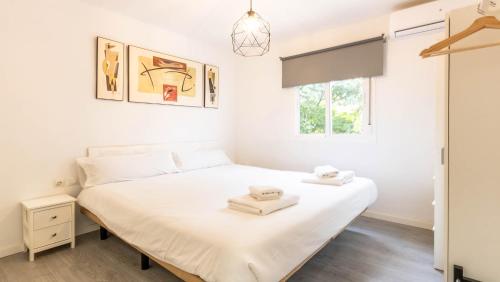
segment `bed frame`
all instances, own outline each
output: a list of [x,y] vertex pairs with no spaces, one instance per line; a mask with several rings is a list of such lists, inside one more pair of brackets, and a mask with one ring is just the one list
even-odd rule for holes
[[[110,229],[94,214],[90,211],[83,207],[80,207],[80,212],[86,216],[91,220],[100,226],[100,239],[104,240],[108,238],[108,232],[113,234],[137,250],[141,255],[141,269],[145,270],[149,268],[149,259],[154,261],[161,266],[182,280],[186,282],[206,282],[198,276],[182,270],[179,268],[166,262],[160,260],[156,258],[150,254],[146,252],[139,247],[132,244],[124,240],[115,233]],[[352,221],[349,224],[337,233],[329,240],[326,242],[303,261],[293,269],[293,270],[280,280],[280,282],[285,282],[299,270],[313,257],[320,251],[329,243],[345,230],[345,229]],[[367,210],[366,209],[358,215],[353,221]]]
[[[215,141],[206,141],[204,142],[193,142],[169,143],[142,145],[111,146],[97,147],[92,147],[88,148],[88,157],[97,157],[123,155],[169,150],[198,149],[209,149],[222,147]],[[100,237],[102,241],[108,238],[108,232],[113,234],[140,252],[141,256],[141,269],[145,270],[149,268],[149,260],[152,260],[185,282],[204,282],[204,280],[198,276],[182,270],[175,266],[156,258],[139,247],[129,243],[121,238],[112,230],[105,225],[95,214],[83,207],[80,207],[80,212],[96,223],[100,226]],[[280,280],[280,282],[285,282],[313,257],[326,246],[329,242],[337,237],[348,226],[346,226],[325,243],[302,262],[293,269],[293,270]],[[355,219],[367,210],[365,208]]]

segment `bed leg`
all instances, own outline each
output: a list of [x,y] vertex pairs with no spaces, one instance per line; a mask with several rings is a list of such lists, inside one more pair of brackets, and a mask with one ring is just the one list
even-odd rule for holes
[[149,269],[150,265],[149,261],[149,257],[141,253],[141,270],[145,270]]
[[100,229],[100,240],[106,240],[109,236],[108,232],[105,228],[101,226]]

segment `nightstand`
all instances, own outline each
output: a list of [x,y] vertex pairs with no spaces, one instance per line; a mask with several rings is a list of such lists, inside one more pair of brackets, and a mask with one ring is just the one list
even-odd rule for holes
[[75,246],[75,198],[64,194],[24,201],[22,203],[23,237],[25,245],[29,250],[29,260],[34,261],[35,252],[36,253],[58,246],[70,243],[73,249]]

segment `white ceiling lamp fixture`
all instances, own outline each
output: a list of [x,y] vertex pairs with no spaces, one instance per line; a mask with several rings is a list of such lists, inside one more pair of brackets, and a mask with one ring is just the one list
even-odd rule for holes
[[233,50],[236,54],[246,57],[261,56],[268,52],[270,48],[270,24],[252,9],[252,0],[250,0],[250,10],[243,15],[233,26],[232,38]]

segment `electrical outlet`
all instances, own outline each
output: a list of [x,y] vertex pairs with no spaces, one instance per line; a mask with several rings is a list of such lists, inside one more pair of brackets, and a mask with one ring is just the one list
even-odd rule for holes
[[59,178],[55,180],[55,187],[68,187],[72,186],[76,184],[76,179],[73,177],[68,177],[66,178]]
[[60,178],[61,179],[56,179],[55,182],[55,186],[58,187],[63,187],[64,185],[64,179]]

